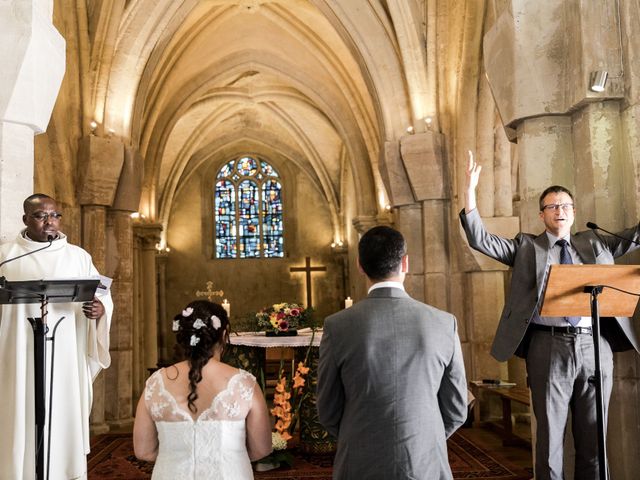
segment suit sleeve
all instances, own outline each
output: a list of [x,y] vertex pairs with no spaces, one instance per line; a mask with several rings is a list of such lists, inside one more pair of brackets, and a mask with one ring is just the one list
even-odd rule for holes
[[607,235],[598,235],[600,239],[604,240],[611,252],[614,258],[617,258],[640,248],[638,244],[640,241],[640,224],[630,228],[626,229],[618,233],[617,235],[628,240],[626,241],[619,238]]
[[316,403],[320,422],[329,433],[337,438],[339,433],[340,424],[344,410],[344,400],[345,396],[339,368],[338,369],[332,349],[332,335],[330,326],[326,321],[320,346],[318,372],[317,395]]
[[464,365],[459,337],[457,331],[457,323],[455,317],[453,317],[453,353],[449,362],[445,369],[438,393],[438,401],[444,425],[447,439],[466,421],[468,409],[468,400],[467,385]]
[[504,264],[510,266],[514,264],[518,246],[518,239],[509,239],[487,232],[481,218],[477,208],[467,214],[463,208],[459,215],[460,221],[465,233],[467,240],[472,248]]

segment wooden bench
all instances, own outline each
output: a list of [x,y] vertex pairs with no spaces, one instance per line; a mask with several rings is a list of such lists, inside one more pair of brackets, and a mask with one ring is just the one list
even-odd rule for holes
[[521,444],[531,447],[531,439],[524,436],[518,435],[514,432],[512,420],[512,401],[526,406],[530,406],[530,396],[529,389],[525,387],[513,386],[508,387],[490,384],[486,384],[477,382],[470,382],[470,387],[472,392],[477,398],[474,408],[474,420],[479,423],[480,417],[480,398],[484,393],[500,397],[502,404],[502,418],[500,422],[490,422],[492,427],[496,427],[503,437],[503,446]]

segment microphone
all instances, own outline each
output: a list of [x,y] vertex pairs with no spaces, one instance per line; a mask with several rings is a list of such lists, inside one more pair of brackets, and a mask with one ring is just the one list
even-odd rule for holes
[[48,235],[47,238],[48,243],[47,245],[43,247],[26,253],[3,261],[0,264],[0,268],[6,264],[13,261],[21,258],[41,251],[51,246],[54,240],[54,238],[52,235]]
[[606,233],[623,240],[631,242],[635,244],[640,245],[640,242],[637,241],[632,239],[623,237],[615,233],[606,230],[600,227],[596,224],[592,222],[586,222],[586,227],[592,230],[600,230]]

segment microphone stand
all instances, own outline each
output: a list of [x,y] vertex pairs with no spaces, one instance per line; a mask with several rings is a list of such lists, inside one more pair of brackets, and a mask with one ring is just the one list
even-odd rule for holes
[[[592,329],[594,348],[595,374],[596,406],[597,436],[598,451],[599,477],[600,480],[609,480],[609,473],[606,446],[606,436],[604,410],[603,382],[601,369],[600,346],[600,319],[599,312],[598,295],[602,293],[603,288],[614,288],[607,285],[584,286],[584,292],[590,294],[591,313],[592,321]],[[603,229],[593,222],[587,222],[586,226],[593,231],[600,238],[595,230],[601,230],[608,234],[625,241],[640,245],[640,242],[633,239],[623,237],[617,234]],[[623,292],[633,295],[638,295],[631,292]]]

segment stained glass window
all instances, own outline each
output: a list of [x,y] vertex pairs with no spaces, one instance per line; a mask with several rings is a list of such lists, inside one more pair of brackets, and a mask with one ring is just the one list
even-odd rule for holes
[[279,175],[271,165],[262,159],[258,160],[250,156],[244,156],[228,162],[221,168],[216,177],[214,197],[215,210],[214,214],[216,254],[216,258],[267,258],[284,256],[283,239],[284,224],[283,219],[282,186],[278,179]]

